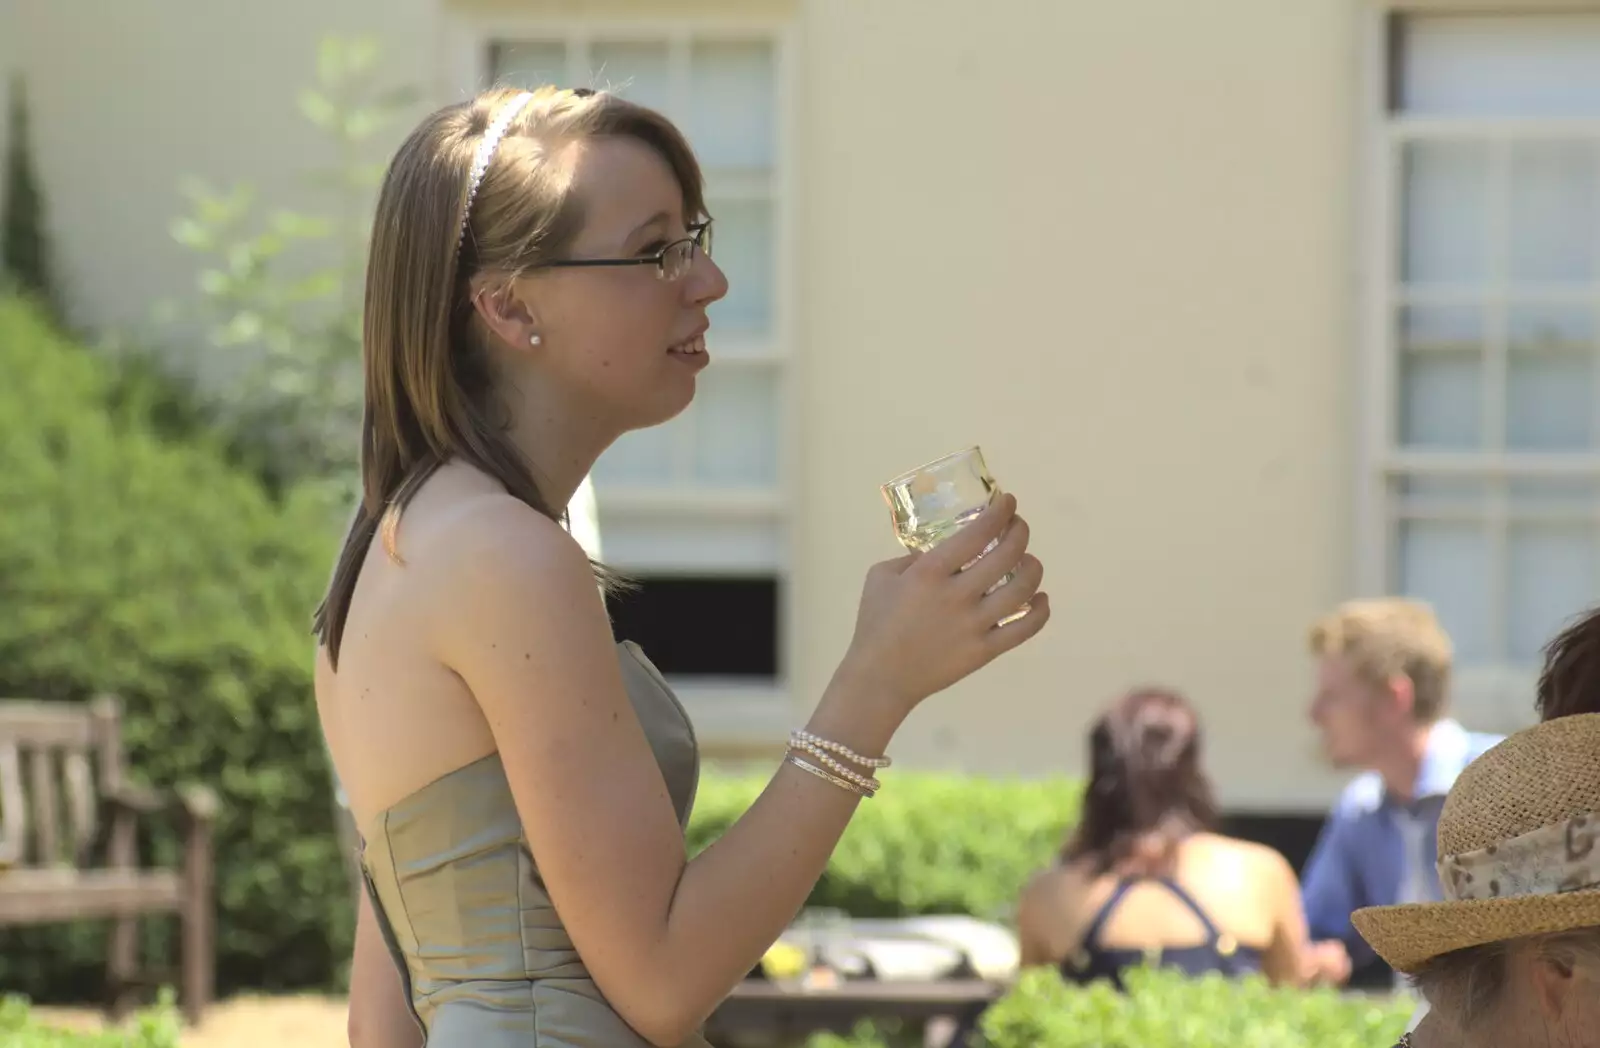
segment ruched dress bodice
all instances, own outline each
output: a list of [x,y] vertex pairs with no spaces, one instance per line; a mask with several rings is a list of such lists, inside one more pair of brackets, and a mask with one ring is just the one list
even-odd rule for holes
[[[526,840],[501,760],[493,753],[432,782],[375,817],[363,833],[363,869],[382,933],[399,967],[415,1017],[427,1034],[427,1048],[647,1048],[647,1042],[630,1028],[603,997],[580,958],[547,893]],[[687,825],[698,781],[698,750],[688,717],[657,670],[631,641],[617,646],[626,689],[662,773],[681,825]],[[691,1048],[710,1048],[697,1035],[684,1043]]]

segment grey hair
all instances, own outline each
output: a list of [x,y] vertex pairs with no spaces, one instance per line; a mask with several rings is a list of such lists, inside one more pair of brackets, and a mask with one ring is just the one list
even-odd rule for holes
[[1600,967],[1600,926],[1490,943],[1463,949],[1436,957],[1411,976],[1411,981],[1433,1009],[1452,1018],[1463,1027],[1472,1025],[1490,1015],[1500,1002],[1506,986],[1510,957],[1518,947],[1535,951],[1539,957],[1567,967],[1588,964]]

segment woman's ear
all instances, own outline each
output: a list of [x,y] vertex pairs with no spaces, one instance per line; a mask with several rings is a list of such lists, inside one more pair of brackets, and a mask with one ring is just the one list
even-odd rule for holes
[[483,284],[475,290],[472,300],[473,307],[492,335],[507,346],[516,350],[539,345],[540,339],[537,321],[531,308],[520,294],[514,284],[509,281],[497,284]]

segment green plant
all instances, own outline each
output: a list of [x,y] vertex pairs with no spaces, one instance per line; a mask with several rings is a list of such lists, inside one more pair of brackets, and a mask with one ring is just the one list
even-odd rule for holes
[[[322,588],[333,545],[324,507],[293,492],[280,501],[269,496],[255,476],[230,464],[219,442],[179,425],[169,434],[151,425],[147,407],[114,382],[111,364],[68,340],[30,304],[0,299],[0,578],[0,696],[79,702],[102,690],[120,694],[126,706],[125,736],[133,771],[156,786],[201,782],[218,789],[224,804],[217,828],[220,987],[329,986],[350,950],[352,901],[334,838],[329,782],[312,698],[309,614]],[[88,999],[104,986],[104,925],[80,924],[0,930],[0,985],[43,999]],[[148,859],[172,863],[179,845],[172,832],[156,824],[144,845]],[[148,921],[150,949],[167,947],[173,922]]]
[[1345,996],[1331,989],[1305,990],[1274,988],[1260,977],[1231,981],[1214,974],[1192,980],[1170,970],[1140,970],[1127,973],[1128,994],[1119,994],[1102,982],[1085,988],[1067,984],[1053,970],[1041,969],[1026,972],[1015,989],[984,1014],[980,1029],[989,1048],[1155,1048],[1166,1045],[1187,1048],[1373,1048],[1393,1044],[1405,1027],[1412,1005],[1402,1000]]
[[157,1005],[140,1013],[119,1028],[87,1032],[72,1031],[41,1024],[32,1018],[26,998],[12,996],[0,1001],[0,1043],[9,1048],[178,1048],[181,1025],[170,991],[164,991]]
[[0,188],[0,277],[22,292],[33,297],[58,321],[62,318],[61,306],[54,282],[46,225],[43,192],[34,166],[25,82],[19,74],[13,77],[10,93],[9,131],[5,161],[4,180]]
[[[949,913],[1004,919],[1009,914],[1021,885],[1031,873],[1049,862],[1078,816],[1080,787],[1065,780],[1019,781],[988,780],[952,775],[887,772],[881,794],[860,807],[810,900],[812,905],[840,908],[858,916],[894,916]],[[764,777],[706,777],[699,791],[688,834],[691,854],[710,846],[753,802],[767,781]]]
[[862,1021],[856,1024],[849,1033],[818,1032],[808,1037],[804,1048],[914,1048],[923,1044],[923,1038],[902,1032],[895,1023]]
[[[1330,989],[1306,990],[1274,989],[1258,976],[1232,982],[1214,974],[1193,980],[1171,970],[1140,970],[1127,973],[1128,992],[1121,995],[1102,982],[1084,988],[1065,983],[1053,969],[1033,969],[1024,973],[1015,987],[981,1016],[978,1043],[985,1048],[1383,1048],[1396,1042],[1415,1004],[1408,999],[1347,996]],[[896,1039],[865,1023],[849,1038],[815,1035],[806,1048],[897,1048]]]
[[[370,193],[384,170],[367,155],[416,95],[410,87],[384,88],[378,82],[378,47],[371,39],[330,37],[320,43],[315,86],[300,93],[300,112],[330,141],[332,158],[327,167],[307,172],[308,181],[329,201],[324,214],[277,209],[263,215],[257,189],[243,183],[221,191],[195,179],[184,187],[191,210],[172,225],[173,237],[197,256],[199,296],[195,308],[167,307],[170,320],[191,316],[205,329],[205,351],[222,350],[239,370],[207,386],[226,420],[262,451],[260,466],[272,482],[285,485],[307,480],[350,486],[356,471],[361,400],[360,315]],[[198,374],[206,371],[196,359],[187,365]]]

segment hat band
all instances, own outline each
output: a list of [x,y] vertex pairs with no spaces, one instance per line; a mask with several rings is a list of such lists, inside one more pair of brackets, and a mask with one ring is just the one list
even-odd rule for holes
[[1437,865],[1442,889],[1447,900],[1458,901],[1507,897],[1553,895],[1600,887],[1600,812],[1577,815],[1478,850],[1442,858]]

